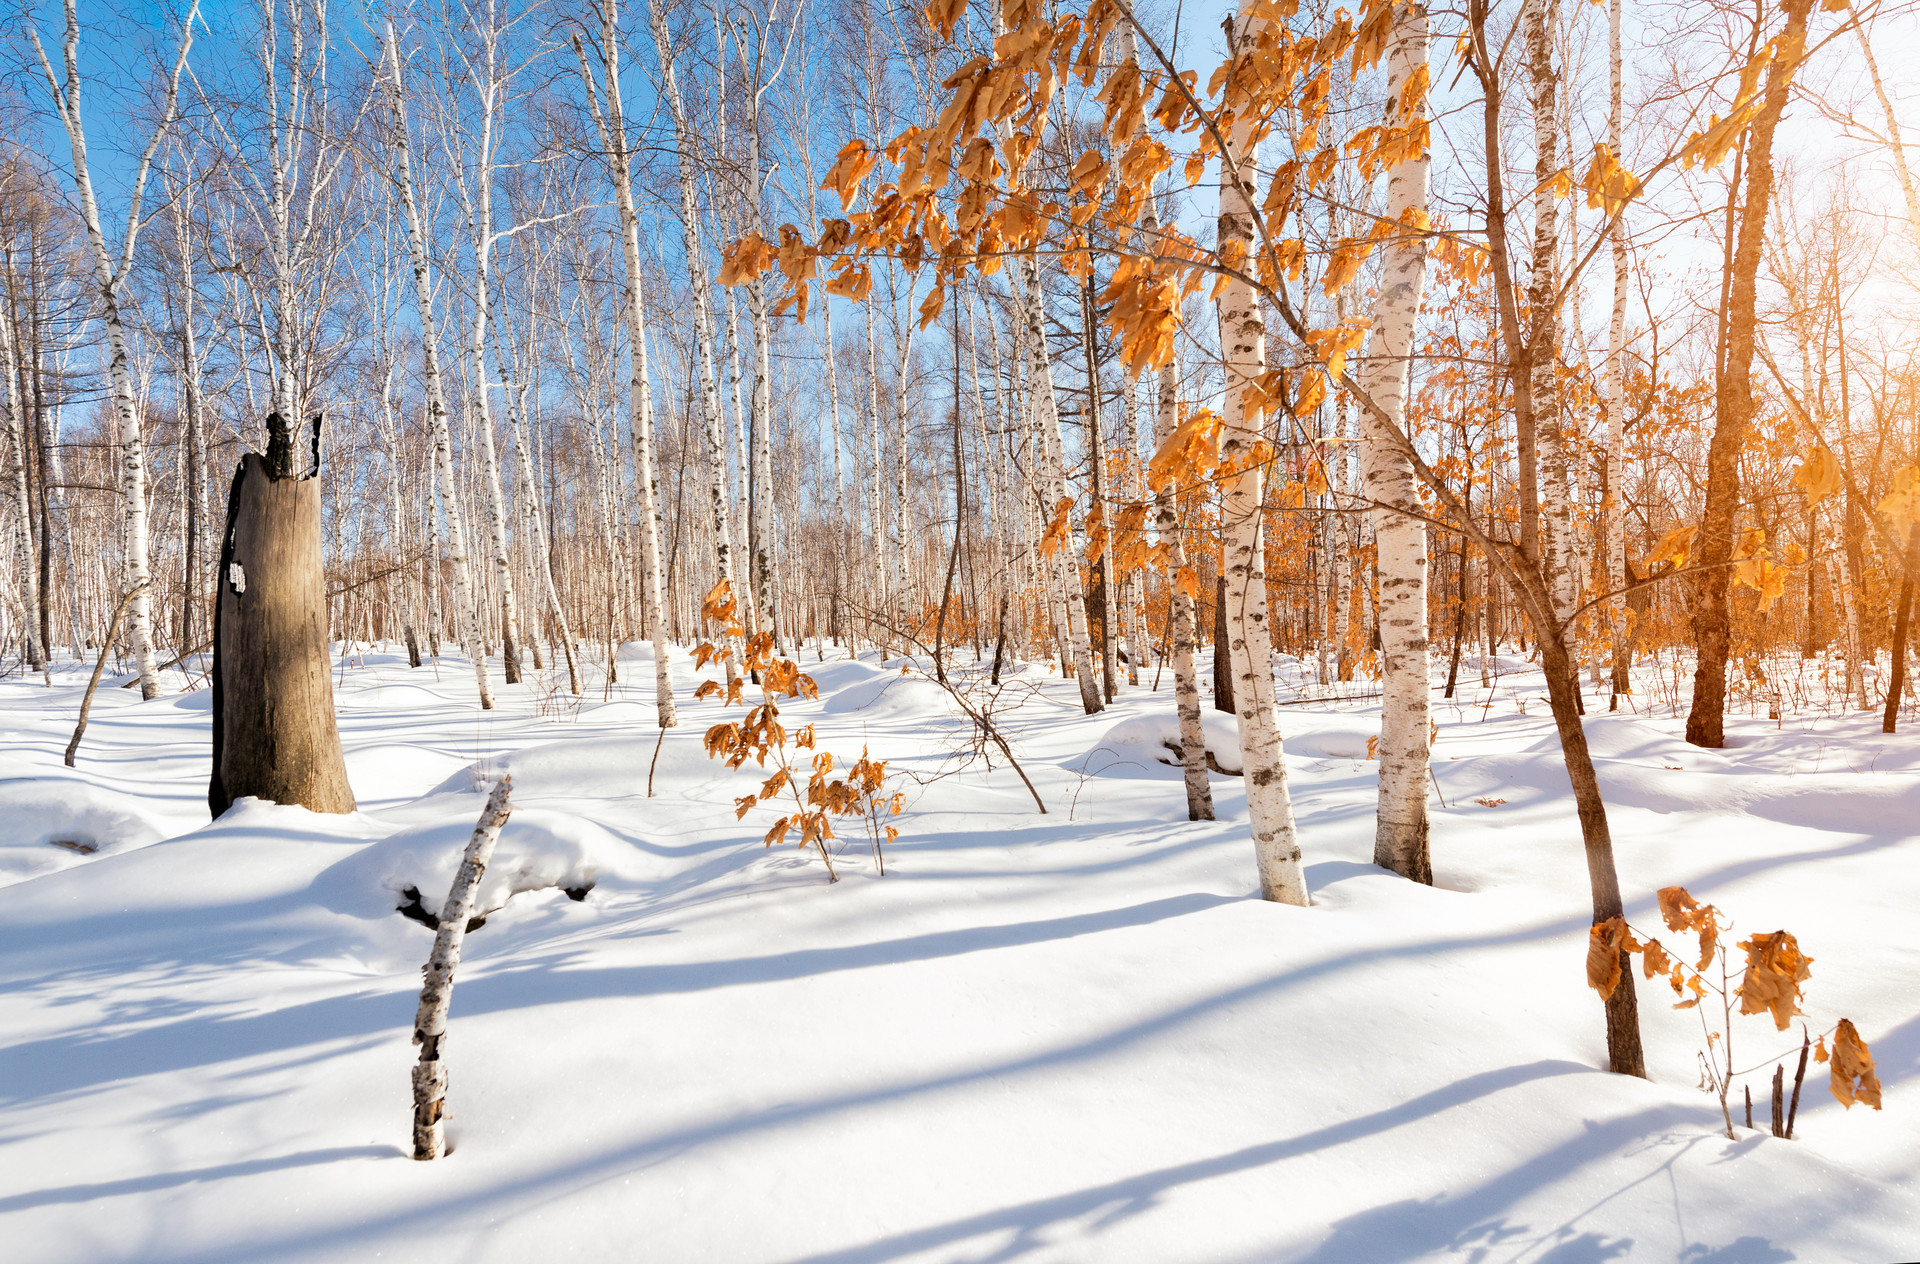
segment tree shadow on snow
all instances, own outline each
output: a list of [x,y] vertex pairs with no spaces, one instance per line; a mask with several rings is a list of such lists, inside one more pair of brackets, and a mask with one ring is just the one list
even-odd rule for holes
[[312,1167],[355,1159],[407,1158],[406,1152],[393,1145],[365,1145],[311,1150],[288,1155],[155,1174],[119,1180],[63,1186],[0,1197],[0,1215],[56,1204],[87,1203],[98,1199],[173,1189],[184,1186],[297,1168]]

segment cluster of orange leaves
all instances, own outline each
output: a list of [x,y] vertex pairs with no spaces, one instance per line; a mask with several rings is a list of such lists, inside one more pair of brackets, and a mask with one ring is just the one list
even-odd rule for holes
[[[1588,983],[1604,998],[1610,997],[1623,978],[1622,955],[1641,954],[1645,979],[1664,974],[1679,1000],[1674,1009],[1693,1009],[1713,986],[1702,974],[1720,950],[1721,914],[1715,905],[1700,903],[1681,886],[1670,886],[1656,892],[1662,917],[1669,932],[1695,935],[1699,957],[1692,967],[1670,955],[1657,938],[1638,938],[1622,917],[1616,916],[1591,927],[1586,967]],[[1745,967],[1734,992],[1743,1015],[1768,1013],[1779,1031],[1786,1031],[1792,1018],[1803,1015],[1801,986],[1810,978],[1813,959],[1801,952],[1795,937],[1786,930],[1755,934],[1735,945],[1746,953]],[[1815,1061],[1830,1064],[1830,1088],[1835,1097],[1848,1107],[1856,1100],[1880,1110],[1881,1090],[1870,1051],[1850,1020],[1842,1019],[1834,1031],[1831,1055],[1822,1034],[1814,1052]]]
[[[1284,231],[1300,200],[1330,180],[1343,156],[1318,138],[1331,98],[1331,75],[1344,59],[1350,79],[1380,61],[1392,30],[1389,0],[1364,0],[1358,20],[1342,8],[1317,35],[1299,30],[1297,0],[1256,0],[1231,57],[1213,72],[1202,95],[1194,70],[1174,76],[1108,54],[1111,37],[1130,19],[1122,0],[1091,0],[1082,16],[1051,11],[1034,0],[1002,0],[1003,26],[990,53],[972,58],[944,80],[945,102],[928,125],[909,126],[884,145],[857,138],[843,147],[820,187],[838,194],[846,217],[828,219],[812,242],[791,225],[781,226],[777,244],[750,233],[728,250],[722,283],[743,285],[778,267],[789,291],[779,307],[804,319],[813,284],[859,302],[872,291],[871,258],[891,255],[912,270],[931,262],[935,282],[919,309],[923,328],[941,315],[948,285],[966,273],[993,275],[1008,257],[1054,248],[1071,276],[1091,277],[1094,233],[1105,233],[1116,265],[1101,297],[1129,368],[1135,375],[1156,369],[1171,358],[1183,303],[1213,272],[1249,272],[1270,289],[1302,275],[1307,247]],[[1174,227],[1138,234],[1146,189],[1178,163],[1188,185],[1197,183],[1220,150],[1220,137],[1239,132],[1253,145],[1272,133],[1285,114],[1295,155],[1271,178],[1262,207],[1271,248],[1250,259],[1237,242],[1218,255]],[[1102,106],[1102,147],[1089,148],[1069,167],[1064,200],[1035,191],[1024,180],[1058,90],[1076,77]],[[1393,123],[1364,129],[1345,144],[1346,158],[1372,174],[1426,154],[1429,80],[1423,69],[1399,86]],[[1330,292],[1346,284],[1380,244],[1429,231],[1418,213],[1407,223],[1381,219],[1358,236],[1337,242],[1321,284]],[[1251,420],[1285,396],[1300,414],[1315,408],[1327,388],[1316,373],[1291,393],[1276,372],[1253,384],[1248,405]],[[947,39],[965,12],[964,0],[930,0],[927,19]],[[867,190],[862,209],[853,210],[881,158],[898,168],[895,178]],[[1329,332],[1336,363],[1359,339],[1343,329]],[[1186,150],[1180,155],[1148,130],[1150,122]],[[948,204],[937,196],[956,180],[959,187]]]
[[[724,687],[719,681],[704,681],[694,693],[699,699],[725,691],[725,705],[742,704],[743,673],[758,672],[763,702],[749,708],[741,720],[713,725],[703,735],[707,756],[723,760],[729,769],[740,769],[749,758],[764,768],[772,757],[774,768],[756,792],[735,799],[737,820],[758,804],[777,802],[783,795],[792,800],[794,810],[781,816],[766,832],[763,843],[770,848],[799,830],[798,849],[815,848],[826,864],[830,879],[837,879],[827,842],[835,838],[832,817],[898,815],[904,808],[905,792],[885,795],[887,761],[871,759],[866,748],[842,777],[833,777],[837,762],[832,752],[816,749],[814,725],[805,725],[790,734],[780,720],[776,697],[817,698],[817,684],[791,660],[775,656],[773,636],[764,632],[746,639],[742,653],[707,641],[695,649],[696,666],[723,661],[735,667]],[[723,579],[705,596],[702,615],[722,627],[724,636],[733,640],[744,636],[730,582]],[[813,752],[806,770],[796,768],[788,753],[788,748]],[[882,826],[887,843],[898,840],[898,829],[888,823]],[[798,781],[801,771],[808,771],[804,791]]]

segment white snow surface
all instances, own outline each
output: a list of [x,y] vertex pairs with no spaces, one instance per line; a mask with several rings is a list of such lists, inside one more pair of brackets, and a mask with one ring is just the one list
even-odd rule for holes
[[[1920,951],[1910,927],[1920,900],[1920,740],[1858,713],[1731,721],[1728,750],[1692,749],[1669,714],[1589,716],[1632,921],[1658,933],[1653,891],[1680,882],[1749,931],[1791,928],[1814,961],[1807,1006],[1817,1030],[1850,1016],[1877,1054],[1887,1109],[1842,1111],[1813,1067],[1792,1142],[1763,1135],[1770,1072],[1798,1043],[1763,1017],[1732,1020],[1763,1130],[1722,1137],[1717,1103],[1697,1087],[1700,1020],[1640,983],[1650,1081],[1605,1074],[1602,1008],[1583,980],[1589,890],[1577,825],[1538,675],[1507,655],[1498,685],[1437,706],[1432,889],[1371,866],[1377,701],[1288,706],[1281,717],[1313,908],[1259,902],[1239,779],[1211,777],[1219,820],[1193,824],[1160,740],[1175,731],[1170,678],[1084,717],[1073,685],[1032,664],[1011,672],[995,718],[1048,807],[1043,816],[1002,756],[962,763],[973,727],[938,686],[895,662],[806,662],[821,699],[782,707],[847,764],[866,746],[910,795],[882,878],[851,827],[831,886],[818,859],[761,845],[773,808],[733,809],[767,774],[709,761],[700,737],[731,711],[689,697],[698,675],[682,650],[670,659],[683,723],[659,738],[647,647],[624,647],[621,683],[556,708],[552,671],[498,689],[499,709],[478,711],[471,672],[453,658],[409,671],[402,654],[360,649],[335,673],[340,726],[361,811],[338,817],[248,799],[208,824],[206,690],[154,700],[103,685],[75,770],[61,767],[86,672],[0,685],[0,1222],[5,1261],[633,1260],[686,1261],[1107,1261],[1875,1263],[1920,1257]],[[510,772],[515,803],[456,982],[448,1042],[452,1154],[431,1164],[408,1158],[410,1027],[432,932],[393,911],[410,884],[436,909],[490,783]],[[1209,747],[1237,767],[1232,719],[1209,711]],[[1285,663],[1288,698],[1322,693]]]

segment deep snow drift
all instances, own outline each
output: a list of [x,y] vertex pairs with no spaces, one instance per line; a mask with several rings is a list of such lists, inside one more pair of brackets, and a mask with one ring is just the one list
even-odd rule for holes
[[[1680,882],[1751,931],[1788,927],[1815,961],[1806,1005],[1817,1029],[1850,1016],[1877,1054],[1887,1109],[1842,1111],[1813,1068],[1793,1141],[1719,1135],[1719,1106],[1697,1087],[1700,1022],[1640,984],[1652,1083],[1605,1075],[1600,1003],[1583,983],[1588,884],[1539,676],[1510,659],[1497,686],[1436,707],[1435,889],[1413,886],[1370,866],[1375,702],[1288,706],[1282,714],[1314,908],[1258,902],[1238,779],[1214,776],[1218,823],[1191,825],[1161,738],[1173,730],[1170,679],[1084,718],[1072,687],[1031,666],[1016,675],[1001,722],[1050,810],[1042,816],[1002,759],[959,761],[970,727],[933,684],[873,661],[806,662],[822,697],[785,708],[847,763],[865,746],[904,777],[910,800],[883,879],[851,830],[835,886],[815,858],[760,847],[772,810],[732,811],[764,774],[724,769],[700,749],[720,705],[686,700],[696,673],[676,656],[683,722],[656,747],[648,665],[574,706],[545,682],[500,689],[500,710],[478,712],[470,672],[367,651],[337,671],[337,708],[360,813],[332,818],[251,800],[207,824],[208,695],[101,690],[76,771],[60,767],[85,673],[0,685],[0,1257],[10,1260],[629,1260],[1096,1260],[1877,1262],[1920,1257],[1920,1132],[1910,1103],[1919,1060],[1920,738],[1880,736],[1875,715],[1733,722],[1727,751],[1687,748],[1673,719],[1595,715],[1587,725],[1610,801],[1631,919],[1655,930],[1654,889]],[[515,805],[452,998],[450,1158],[426,1165],[407,1159],[411,1017],[432,932],[394,911],[410,885],[435,909],[492,777],[512,772]],[[1732,1039],[1758,1097],[1797,1036],[1736,1016]],[[1232,760],[1231,721],[1208,744]]]

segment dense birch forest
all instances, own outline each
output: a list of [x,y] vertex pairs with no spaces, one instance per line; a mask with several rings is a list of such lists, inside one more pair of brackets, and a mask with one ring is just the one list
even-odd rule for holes
[[[1690,709],[1706,746],[1726,708],[1807,706],[1806,658],[1860,708],[1893,696],[1861,670],[1897,650],[1907,522],[1886,506],[1915,456],[1908,290],[1920,219],[1897,100],[1873,41],[1911,37],[1897,9],[1482,7],[1442,19],[1411,9],[1249,8],[1253,46],[1186,11],[942,11],[805,0],[762,7],[475,5],[345,14],[318,3],[178,15],[135,36],[73,6],[20,17],[4,164],[6,653],[16,670],[99,645],[119,597],[135,592],[115,653],[142,681],[206,648],[224,489],[237,453],[265,436],[265,417],[321,418],[330,626],[341,644],[402,640],[423,661],[452,644],[505,685],[563,666],[567,693],[589,691],[612,643],[701,638],[703,595],[724,578],[785,653],[854,649],[1043,659],[1080,681],[1087,710],[1239,623],[1217,611],[1220,579],[1265,598],[1269,647],[1313,659],[1319,687],[1371,681],[1394,697],[1388,762],[1420,762],[1418,699],[1394,691],[1473,647],[1537,643],[1532,606],[1489,555],[1512,542],[1542,575],[1586,704],[1617,706],[1635,652],[1669,665],[1650,685]],[[1254,486],[1177,463],[1166,440],[1201,411],[1264,444]],[[740,243],[821,242],[848,223],[797,304],[773,257],[728,272]],[[986,59],[1009,79],[977,140],[946,125]],[[1015,190],[1025,202],[951,251],[928,234]],[[1237,281],[1228,260],[1282,246],[1279,275]],[[1413,442],[1422,477],[1370,428],[1386,424]],[[890,194],[923,219],[882,232]],[[1182,282],[1178,300],[1145,294],[1141,273]],[[1174,69],[1226,70],[1169,96]],[[1251,319],[1262,327],[1252,350],[1218,332]],[[1239,178],[1220,176],[1220,145],[1246,150]],[[1237,417],[1248,378],[1274,395]],[[1240,77],[1251,105],[1209,101]]]
[[[318,486],[325,663],[342,690],[359,670],[473,690],[462,714],[568,722],[632,695],[633,781],[651,797],[668,730],[690,727],[716,765],[774,775],[711,809],[744,820],[837,880],[865,847],[883,874],[929,781],[893,770],[882,737],[789,733],[778,720],[854,661],[925,680],[961,719],[941,758],[1003,772],[1024,813],[1078,812],[1090,766],[1064,791],[1026,740],[1035,698],[1072,717],[1165,711],[1165,796],[1188,824],[1231,820],[1250,888],[1277,905],[1314,905],[1316,840],[1290,747],[1298,707],[1372,712],[1361,812],[1374,866],[1434,888],[1448,723],[1485,720],[1529,679],[1582,865],[1578,916],[1605,1068],[1655,1080],[1643,1029],[1709,991],[1786,1031],[1808,974],[1793,937],[1748,940],[1745,974],[1707,976],[1723,914],[1646,871],[1622,879],[1612,746],[1588,736],[1599,716],[1668,724],[1677,750],[1739,753],[1759,731],[1834,722],[1898,736],[1913,722],[1914,583],[1920,576],[1920,222],[1915,9],[1901,0],[1469,0],[1443,10],[1407,0],[1260,0],[1202,8],[1156,0],[461,0],[351,8],[310,0],[118,10],[65,0],[12,7],[0,103],[0,671],[50,691],[62,666],[91,671],[69,769],[96,693],[163,701],[213,681],[222,593],[246,591],[233,534],[246,453]],[[424,1060],[444,1032],[461,935],[509,806],[499,780],[442,929]],[[1851,1021],[1826,1019],[1819,1053],[1877,1110],[1872,1056]],[[1733,1139],[1740,1069],[1710,1035],[1701,1079]],[[1660,922],[1701,942],[1697,969],[1646,936]],[[441,1153],[437,1097],[416,1144]]]

